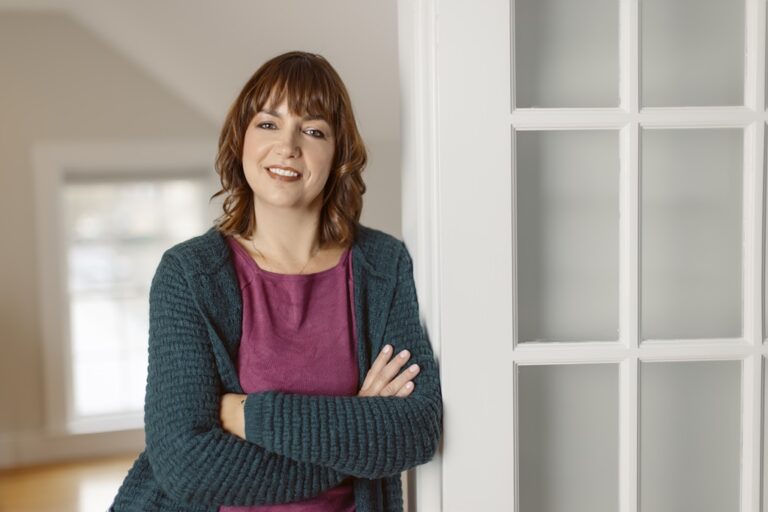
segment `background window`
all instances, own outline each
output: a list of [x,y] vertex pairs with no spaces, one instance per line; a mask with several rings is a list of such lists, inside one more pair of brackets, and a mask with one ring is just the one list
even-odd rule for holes
[[164,179],[108,178],[71,175],[65,179],[62,194],[65,227],[66,275],[66,300],[68,304],[70,380],[71,397],[67,423],[71,430],[103,430],[108,428],[94,420],[110,419],[114,429],[141,425],[147,369],[148,299],[150,283],[162,253],[174,244],[203,233],[208,226],[208,182],[204,175],[175,176]]

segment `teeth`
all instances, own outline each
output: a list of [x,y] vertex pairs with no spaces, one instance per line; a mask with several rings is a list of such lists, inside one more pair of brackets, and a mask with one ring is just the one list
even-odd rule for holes
[[268,170],[273,173],[284,176],[293,177],[299,176],[298,175],[298,173],[291,171],[283,169],[277,168],[269,168]]

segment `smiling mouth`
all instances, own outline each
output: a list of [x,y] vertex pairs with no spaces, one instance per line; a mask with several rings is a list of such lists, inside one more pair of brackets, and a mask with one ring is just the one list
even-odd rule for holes
[[277,168],[265,168],[270,177],[277,180],[290,182],[297,181],[301,179],[301,175],[297,172],[285,169]]

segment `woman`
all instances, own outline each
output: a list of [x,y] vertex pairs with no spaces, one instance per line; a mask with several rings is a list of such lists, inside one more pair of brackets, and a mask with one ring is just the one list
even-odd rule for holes
[[232,106],[222,129],[216,166],[221,179],[224,213],[206,233],[166,250],[153,279],[150,294],[149,366],[145,405],[146,448],[132,466],[111,507],[115,511],[283,511],[402,511],[401,472],[432,459],[441,435],[442,403],[439,377],[433,353],[420,323],[411,259],[403,242],[359,223],[365,186],[360,176],[367,159],[344,84],[330,64],[319,55],[291,51],[268,61],[251,77]]

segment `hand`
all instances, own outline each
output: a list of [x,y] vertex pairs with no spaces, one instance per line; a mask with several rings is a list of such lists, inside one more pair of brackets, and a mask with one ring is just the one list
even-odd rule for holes
[[221,397],[220,412],[220,419],[224,430],[245,440],[245,430],[244,403],[247,395],[242,394],[226,393]]
[[389,361],[392,350],[392,345],[386,345],[374,362],[367,374],[362,387],[357,396],[390,396],[407,397],[415,387],[412,379],[419,373],[419,366],[414,364],[398,375],[398,373],[411,355],[408,351],[404,350],[391,361]]

